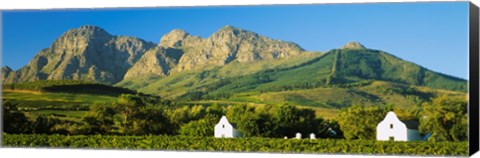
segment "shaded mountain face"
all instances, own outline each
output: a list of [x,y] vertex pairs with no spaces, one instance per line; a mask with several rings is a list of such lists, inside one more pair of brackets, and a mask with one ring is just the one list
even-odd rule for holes
[[15,73],[11,68],[7,66],[3,66],[1,70],[1,74],[0,74],[2,81],[2,82],[6,80],[10,80],[8,79],[12,77],[9,76],[14,76],[14,72]]
[[167,76],[170,72],[171,69],[177,65],[180,58],[183,54],[182,50],[170,48],[156,47],[155,48],[148,50],[127,72],[123,78],[127,80],[130,79],[134,79],[140,76]]

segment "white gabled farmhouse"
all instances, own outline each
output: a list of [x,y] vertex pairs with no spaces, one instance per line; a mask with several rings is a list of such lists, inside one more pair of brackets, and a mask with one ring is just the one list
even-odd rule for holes
[[215,127],[214,136],[217,138],[233,138],[241,136],[239,132],[235,129],[234,125],[230,124],[225,116],[222,116],[222,117],[219,122],[219,123],[215,125]]
[[412,121],[408,121],[406,125],[404,122],[400,121],[394,112],[390,111],[386,116],[383,121],[382,121],[377,125],[376,136],[377,140],[382,141],[390,141],[388,140],[397,141],[406,141],[423,140],[427,139],[421,136],[418,131],[418,122]]
[[377,126],[377,140],[386,141],[390,140],[399,141],[407,141],[407,128],[405,124],[399,120],[395,113],[391,111],[386,115],[386,116],[383,121],[380,122]]

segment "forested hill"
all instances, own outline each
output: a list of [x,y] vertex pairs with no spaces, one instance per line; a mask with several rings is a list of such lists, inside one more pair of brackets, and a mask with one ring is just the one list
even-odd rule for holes
[[406,61],[382,51],[363,48],[344,48],[342,49],[336,49],[332,50],[327,54],[332,56],[333,60],[332,69],[327,79],[327,83],[348,83],[353,81],[366,80],[364,79],[375,80],[389,81],[411,85],[424,86],[437,89],[442,89],[466,92],[467,91],[466,80],[439,73],[427,69],[414,63]]
[[[296,90],[306,90],[318,88],[339,87],[339,88],[358,87],[376,81],[389,82],[393,85],[414,86],[427,87],[431,89],[454,91],[466,93],[467,89],[467,81],[463,79],[458,78],[435,72],[413,63],[401,59],[385,52],[379,50],[369,49],[358,43],[350,43],[342,48],[331,50],[325,53],[308,53],[309,56],[304,55],[282,60],[270,61],[263,61],[250,64],[231,63],[221,67],[216,67],[199,71],[189,71],[175,74],[165,77],[142,78],[141,80],[124,80],[117,85],[135,89],[146,93],[159,94],[163,96],[175,98],[208,98],[212,99],[219,98],[228,98],[234,94],[245,93],[253,93],[280,92]],[[351,47],[356,45],[359,47]]]

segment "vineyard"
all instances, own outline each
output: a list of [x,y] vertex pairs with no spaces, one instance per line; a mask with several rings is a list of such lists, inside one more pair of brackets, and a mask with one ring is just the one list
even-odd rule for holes
[[64,93],[87,94],[93,94],[102,95],[117,96],[121,94],[134,94],[137,92],[125,88],[115,87],[89,81],[75,80],[39,80],[41,81],[25,82],[14,83],[6,84],[2,84],[2,89],[6,91],[26,91],[39,92],[46,93],[44,92],[59,93]]
[[3,145],[10,147],[41,147],[64,148],[84,148],[107,149],[131,149],[154,150],[202,151],[218,151],[241,152],[263,152],[286,153],[308,153],[325,154],[329,153],[352,154],[371,154],[394,155],[460,155],[464,156],[468,155],[468,142],[381,142],[373,140],[351,140],[351,141],[340,139],[318,139],[314,140],[304,139],[300,140],[292,139],[250,138],[222,139],[218,139],[211,137],[160,136],[133,136],[79,135],[75,136],[57,135],[31,135],[3,134]]

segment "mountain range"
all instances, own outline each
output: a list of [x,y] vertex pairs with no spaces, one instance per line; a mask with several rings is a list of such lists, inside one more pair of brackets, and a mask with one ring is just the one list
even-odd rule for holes
[[159,44],[133,37],[112,35],[100,27],[87,25],[79,28],[69,30],[54,41],[50,47],[42,50],[26,65],[18,70],[13,70],[7,66],[2,67],[1,78],[4,83],[25,82],[40,80],[88,80],[137,90],[141,92],[159,95],[168,98],[181,98],[193,100],[204,99],[230,98],[235,95],[264,95],[268,93],[279,93],[288,91],[313,90],[320,88],[338,88],[385,82],[397,85],[424,87],[435,89],[461,92],[465,93],[467,89],[467,80],[432,71],[414,63],[403,60],[384,51],[367,48],[358,42],[351,42],[340,48],[330,50],[326,52],[310,52],[305,50],[297,44],[290,42],[268,38],[253,32],[230,26],[224,26],[207,38],[191,35],[183,30],[175,29],[161,37]]

